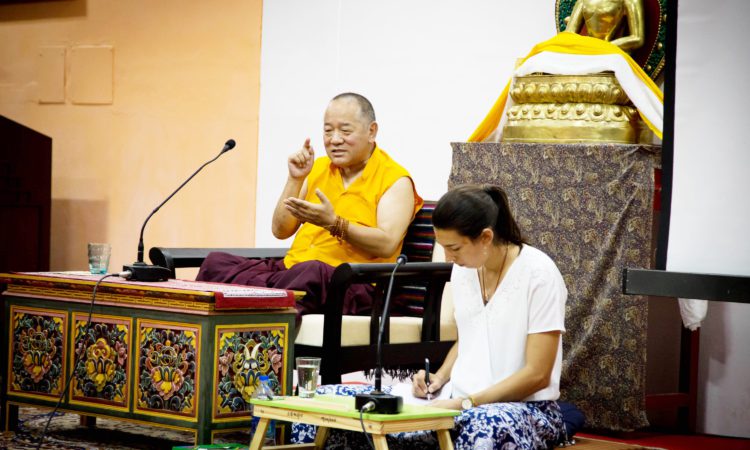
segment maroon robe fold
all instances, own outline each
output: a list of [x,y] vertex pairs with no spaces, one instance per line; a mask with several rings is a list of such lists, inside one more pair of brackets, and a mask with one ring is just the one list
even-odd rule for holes
[[[298,326],[303,314],[323,313],[323,306],[327,297],[327,290],[334,270],[333,266],[315,260],[299,263],[288,269],[284,265],[283,260],[251,259],[221,252],[212,252],[206,258],[201,266],[196,280],[217,282],[302,291],[306,292],[305,296],[296,302]],[[351,285],[344,298],[343,314],[352,315],[368,314],[371,310],[373,287],[368,284]]]

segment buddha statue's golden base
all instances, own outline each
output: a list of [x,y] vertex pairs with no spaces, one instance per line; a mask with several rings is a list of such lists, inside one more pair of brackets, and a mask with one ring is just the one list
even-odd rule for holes
[[508,109],[506,125],[503,129],[502,140],[510,142],[545,142],[566,143],[581,142],[638,143],[651,142],[651,132],[641,120],[637,110],[632,104],[612,73],[572,76],[535,74],[515,78],[510,94],[515,104]]

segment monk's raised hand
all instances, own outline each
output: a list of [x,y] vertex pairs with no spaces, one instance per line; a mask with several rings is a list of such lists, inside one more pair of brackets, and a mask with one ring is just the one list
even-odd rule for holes
[[315,157],[313,148],[310,144],[310,138],[307,138],[304,143],[302,148],[288,157],[288,168],[290,177],[298,179],[306,177],[311,171]]

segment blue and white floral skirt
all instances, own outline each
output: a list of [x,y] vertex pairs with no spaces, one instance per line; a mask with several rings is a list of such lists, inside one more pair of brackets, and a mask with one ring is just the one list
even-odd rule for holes
[[[451,433],[455,450],[496,449],[543,449],[552,448],[564,432],[563,418],[556,401],[536,401],[534,402],[507,402],[482,405],[462,412],[455,419],[455,426]],[[439,449],[436,433],[431,431],[391,433],[386,437],[389,449],[403,450]],[[364,433],[350,431],[331,429],[325,446],[327,450],[342,449],[371,449]],[[370,392],[374,386],[362,385],[328,385],[317,388],[317,394],[328,394],[353,396],[357,394]],[[317,428],[312,425],[294,423],[292,427],[292,443],[306,443],[313,442]],[[390,387],[384,387],[383,392],[390,392]]]

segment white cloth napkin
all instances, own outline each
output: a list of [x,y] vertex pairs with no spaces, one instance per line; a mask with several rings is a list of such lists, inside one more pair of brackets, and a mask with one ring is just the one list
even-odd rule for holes
[[700,327],[707,314],[708,300],[688,299],[679,298],[679,307],[684,326],[690,330],[693,331]]

